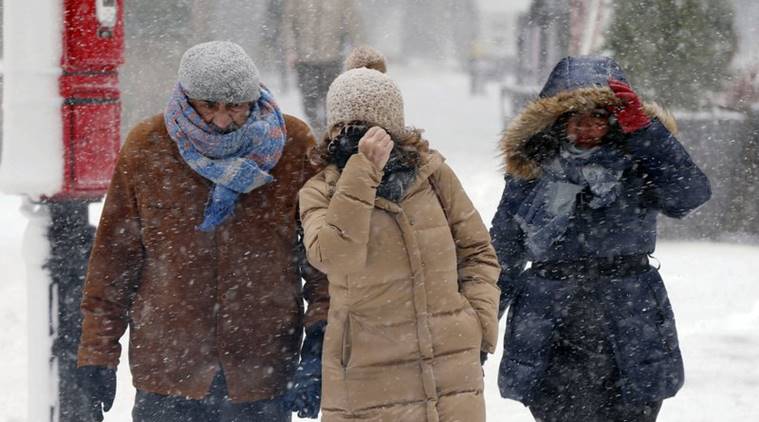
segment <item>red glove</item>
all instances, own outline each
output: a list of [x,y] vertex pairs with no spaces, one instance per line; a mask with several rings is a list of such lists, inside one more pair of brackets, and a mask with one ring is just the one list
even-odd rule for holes
[[621,100],[622,104],[610,107],[609,110],[615,117],[619,125],[624,133],[631,133],[641,129],[649,125],[651,121],[645,112],[639,97],[628,84],[614,79],[609,79],[608,84],[615,96]]

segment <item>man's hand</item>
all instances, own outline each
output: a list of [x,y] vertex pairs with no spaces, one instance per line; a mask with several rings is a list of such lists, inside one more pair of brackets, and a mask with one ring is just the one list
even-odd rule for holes
[[293,412],[297,412],[299,418],[306,418],[317,419],[321,404],[322,370],[322,352],[324,333],[326,321],[322,321],[315,324],[307,330],[306,337],[301,350],[301,360],[297,368],[293,381],[284,397],[284,405]]
[[77,375],[80,388],[87,398],[92,416],[95,421],[103,421],[103,413],[109,411],[115,398],[116,386],[116,369],[96,366],[84,366],[77,369]]
[[383,170],[389,158],[390,153],[393,147],[393,142],[387,132],[378,126],[374,126],[368,130],[366,134],[361,139],[358,144],[359,152],[366,156],[375,166],[379,170]]
[[298,417],[305,418],[316,419],[319,413],[321,404],[321,363],[313,360],[301,363],[298,368],[293,382],[284,399],[285,406],[293,412],[297,412]]

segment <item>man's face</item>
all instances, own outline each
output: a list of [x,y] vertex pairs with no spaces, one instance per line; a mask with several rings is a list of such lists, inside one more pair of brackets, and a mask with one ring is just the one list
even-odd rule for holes
[[228,103],[189,99],[189,103],[209,126],[220,133],[230,133],[240,128],[246,121],[250,114],[251,102],[235,103]]
[[608,119],[605,115],[593,112],[585,112],[572,115],[567,122],[566,128],[567,138],[581,148],[591,148],[601,144],[602,140],[609,130],[609,126]]

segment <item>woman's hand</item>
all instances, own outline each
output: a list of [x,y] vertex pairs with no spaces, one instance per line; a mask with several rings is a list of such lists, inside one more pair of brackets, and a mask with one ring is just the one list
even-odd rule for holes
[[375,166],[379,170],[383,170],[389,158],[390,153],[393,147],[393,143],[390,136],[385,130],[377,126],[370,128],[360,140],[358,146],[359,152],[366,156]]
[[611,111],[616,118],[619,125],[624,133],[631,133],[648,126],[651,121],[644,109],[641,100],[628,84],[617,80],[609,79],[608,84],[613,93],[622,102],[621,106],[611,107]]

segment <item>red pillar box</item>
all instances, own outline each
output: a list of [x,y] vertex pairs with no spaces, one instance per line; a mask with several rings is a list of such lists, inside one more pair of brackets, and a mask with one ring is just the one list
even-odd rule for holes
[[96,200],[105,193],[111,178],[120,145],[120,97],[117,68],[123,61],[124,39],[123,16],[123,0],[64,0],[63,52],[61,61],[62,73],[59,84],[63,101],[62,117],[63,121],[64,173],[62,190],[54,198]]

